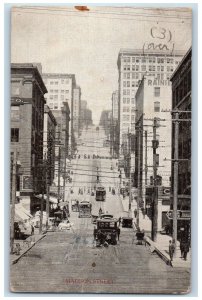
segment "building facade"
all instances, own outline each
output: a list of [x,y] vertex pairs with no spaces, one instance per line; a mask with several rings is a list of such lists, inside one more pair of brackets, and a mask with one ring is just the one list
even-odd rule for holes
[[[141,207],[147,208],[148,215],[150,216],[152,205],[152,197],[149,197],[147,190],[153,187],[154,173],[154,167],[156,164],[157,170],[156,180],[159,191],[158,204],[158,230],[164,228],[166,220],[166,213],[169,209],[169,195],[161,193],[162,189],[170,190],[170,185],[171,167],[170,163],[171,155],[171,114],[170,114],[172,98],[171,82],[168,80],[164,80],[164,81],[153,79],[149,76],[144,76],[140,84],[136,93],[136,122],[135,126],[136,134],[135,169],[135,173],[134,177],[135,181],[135,187],[137,187],[139,191],[139,202],[141,203]],[[157,145],[156,154],[153,153],[153,140],[157,141]],[[156,124],[154,124],[154,118],[156,118]]]
[[175,53],[170,54],[166,52],[162,51],[145,51],[136,49],[121,49],[119,53],[117,62],[119,77],[118,81],[119,87],[118,89],[119,93],[119,120],[120,142],[120,154],[126,154],[123,152],[127,152],[128,146],[128,131],[133,134],[135,130],[135,110],[136,112],[135,103],[135,95],[139,85],[144,75],[151,77],[151,80],[157,79],[163,82],[169,80],[173,72],[181,60],[183,55],[183,53],[179,51],[175,51]]
[[46,100],[49,107],[53,110],[60,110],[63,106],[63,102],[67,102],[70,110],[70,116],[71,120],[70,127],[70,147],[74,148],[74,141],[73,120],[73,92],[76,87],[76,82],[75,75],[73,74],[50,73],[43,73],[43,78],[47,88],[48,92],[46,96]]
[[81,100],[81,107],[80,120],[79,122],[80,126],[80,130],[81,130],[85,127],[91,126],[93,124],[92,117],[92,112],[89,108],[88,110],[87,103],[87,101],[83,100]]
[[113,157],[118,157],[119,151],[119,126],[118,122],[119,118],[119,105],[118,100],[119,102],[118,94],[118,90],[112,93],[112,99],[111,97],[112,105],[112,112],[111,119],[110,138],[110,152]]
[[[177,137],[175,136],[176,116],[175,112],[172,115],[173,119],[172,136],[172,159],[174,159],[176,145],[176,141],[178,144],[178,157],[180,161],[178,163],[178,190],[177,209],[181,212],[181,216],[178,222],[178,237],[180,234],[180,230],[184,229],[183,230],[183,234],[185,239],[190,239],[191,231],[191,220],[190,222],[191,214],[191,112],[192,88],[191,84],[192,72],[192,49],[189,49],[178,67],[174,73],[171,78],[172,86],[172,108],[173,112],[179,111],[178,119],[182,119],[182,121],[179,120],[179,133]],[[172,171],[171,194],[171,209],[173,209],[173,202],[174,180],[175,176],[174,171],[174,166],[172,162]]]
[[32,64],[11,64],[11,142],[11,154],[16,150],[18,159],[21,165],[19,180],[20,201],[25,207],[25,208],[33,213],[38,205],[39,205],[38,200],[35,195],[42,193],[43,187],[43,140],[44,118],[44,109],[45,101],[44,94],[48,92],[36,65]]
[[81,104],[81,88],[78,86],[75,87],[73,91],[73,128],[75,136],[75,138],[78,138],[80,134],[80,122]]
[[46,162],[47,182],[50,185],[52,185],[54,179],[55,161],[55,151],[56,127],[57,123],[55,118],[52,112],[48,106],[49,105],[45,105],[44,110],[44,124],[43,141],[44,147],[43,145],[44,161]]

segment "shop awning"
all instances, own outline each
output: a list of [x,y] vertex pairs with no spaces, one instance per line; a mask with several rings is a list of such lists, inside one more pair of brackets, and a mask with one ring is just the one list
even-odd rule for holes
[[30,219],[30,217],[21,210],[16,208],[15,209],[15,221],[18,221],[23,220],[24,221]]

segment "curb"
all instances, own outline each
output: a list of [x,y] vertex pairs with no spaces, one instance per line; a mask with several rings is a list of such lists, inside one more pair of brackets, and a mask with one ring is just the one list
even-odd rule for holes
[[[145,244],[146,242],[149,246],[153,247],[153,251],[152,249],[151,252],[156,252],[161,259],[168,265],[173,267],[172,263],[169,257],[162,253],[162,251],[158,249],[158,248],[152,240],[147,236],[145,238]],[[133,227],[137,228],[137,224],[134,222],[134,223],[135,226]]]
[[27,249],[17,258],[12,261],[11,263],[12,265],[15,264],[28,252],[35,244],[46,236],[46,234],[43,235],[36,241]]

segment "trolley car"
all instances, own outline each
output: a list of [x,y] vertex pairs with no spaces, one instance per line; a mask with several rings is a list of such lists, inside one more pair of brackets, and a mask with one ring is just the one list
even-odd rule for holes
[[88,201],[81,201],[78,205],[79,216],[78,216],[79,218],[84,217],[91,217],[92,204]]
[[105,201],[106,199],[106,191],[104,187],[100,185],[96,187],[96,201]]

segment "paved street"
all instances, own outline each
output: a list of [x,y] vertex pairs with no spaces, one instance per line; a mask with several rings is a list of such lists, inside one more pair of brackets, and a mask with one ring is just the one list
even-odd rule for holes
[[[111,245],[107,248],[96,248],[93,239],[93,225],[90,218],[78,218],[78,212],[71,212],[70,220],[73,224],[72,228],[68,231],[64,232],[48,232],[45,238],[39,242],[16,264],[11,266],[11,287],[13,291],[33,292],[93,292],[97,293],[101,292],[116,293],[172,293],[173,289],[176,293],[185,292],[184,287],[189,285],[189,280],[190,274],[179,268],[174,269],[163,262],[156,254],[152,254],[147,247],[132,243],[134,235],[133,229],[129,229],[121,228],[120,240],[116,246]],[[121,199],[118,193],[118,183],[116,161],[108,159],[92,159],[93,154],[105,157],[109,155],[109,147],[103,147],[103,143],[106,138],[102,129],[96,131],[95,127],[91,127],[87,130],[84,130],[81,139],[81,145],[78,146],[78,154],[81,158],[72,160],[73,180],[72,184],[66,188],[66,196],[67,200],[78,198],[89,199],[92,203],[92,209],[96,214],[101,206],[104,212],[112,213],[117,218],[123,213],[123,207]],[[107,193],[106,202],[101,204],[95,201],[95,196],[88,195],[88,189],[93,189],[97,178],[97,170],[99,173],[100,182],[106,187]],[[117,193],[113,195],[109,191],[109,187],[115,187]],[[78,195],[78,189],[82,187],[86,192],[82,195]],[[68,194],[71,187],[75,193]],[[90,159],[84,157],[85,154],[90,155]]]

